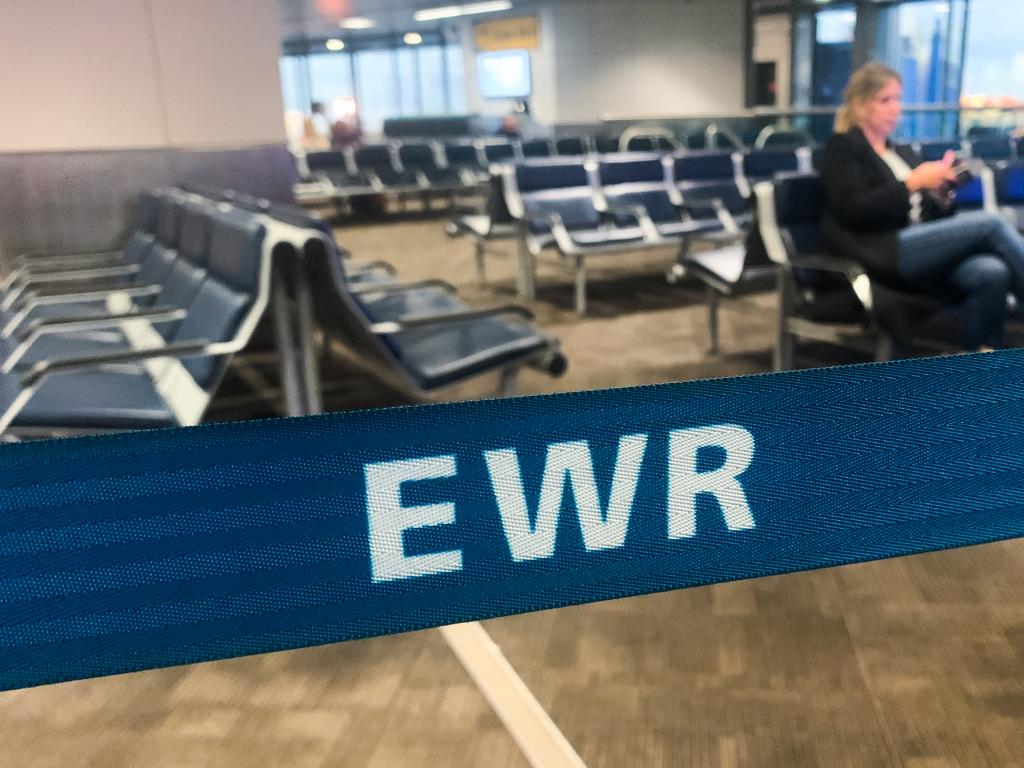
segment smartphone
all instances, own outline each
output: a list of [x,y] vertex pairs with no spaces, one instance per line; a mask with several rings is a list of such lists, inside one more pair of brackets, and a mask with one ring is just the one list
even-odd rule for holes
[[961,159],[957,159],[952,167],[955,174],[955,179],[951,183],[954,188],[960,188],[967,185],[975,179],[975,174]]

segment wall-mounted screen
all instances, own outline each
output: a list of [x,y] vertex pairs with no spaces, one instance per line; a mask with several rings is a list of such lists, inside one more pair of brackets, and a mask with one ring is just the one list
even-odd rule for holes
[[510,50],[497,52],[480,53],[477,57],[478,85],[481,95],[486,99],[527,98],[531,93],[530,54],[527,50]]

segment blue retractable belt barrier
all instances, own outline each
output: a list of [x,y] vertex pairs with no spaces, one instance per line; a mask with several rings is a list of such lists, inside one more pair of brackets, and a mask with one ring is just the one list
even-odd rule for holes
[[0,452],[0,688],[9,688],[305,646],[598,600],[985,542],[1024,534],[1024,350],[999,353],[542,397],[372,411],[5,446]]

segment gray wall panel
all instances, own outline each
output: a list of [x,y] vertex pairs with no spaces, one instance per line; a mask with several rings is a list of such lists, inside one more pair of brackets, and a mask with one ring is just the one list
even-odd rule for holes
[[291,186],[297,176],[292,156],[284,146],[262,146],[228,150],[204,151],[169,149],[113,151],[23,153],[0,155],[0,252],[5,256],[26,251],[57,251],[105,249],[119,246],[129,228],[132,200],[141,191],[163,185],[199,183],[235,189],[281,202],[292,202]]

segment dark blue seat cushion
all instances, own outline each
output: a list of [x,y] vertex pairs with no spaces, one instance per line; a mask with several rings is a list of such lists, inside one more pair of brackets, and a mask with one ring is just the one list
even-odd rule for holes
[[[663,187],[654,187],[644,184],[633,185],[629,184],[622,184],[605,190],[605,195],[612,207],[629,206],[642,206],[653,221],[659,223],[676,221],[680,220],[680,214],[669,195],[668,190]],[[636,218],[627,214],[613,213],[613,217],[617,224],[628,226],[636,224]]]
[[[55,374],[45,378],[37,391],[14,421],[13,427],[65,427],[89,429],[138,429],[176,426],[176,421],[172,412],[157,393],[149,377],[144,374],[123,373],[104,370],[92,370],[70,373]],[[0,377],[0,383],[5,405],[9,405],[18,393],[19,376]]]
[[705,181],[734,179],[736,171],[733,160],[732,153],[716,151],[690,152],[675,158],[673,164],[674,177],[677,182],[686,181]]
[[998,169],[996,183],[998,200],[1001,205],[1019,205],[1024,203],[1024,164],[1014,164]]
[[558,189],[541,192],[534,192],[523,196],[523,202],[527,219],[531,230],[536,233],[545,233],[550,231],[550,214],[558,213],[565,227],[570,230],[597,228],[600,223],[600,215],[594,206],[590,191],[586,188],[582,190],[576,189]]
[[799,168],[799,159],[796,150],[759,150],[747,154],[744,158],[744,172],[751,181],[771,179],[777,173],[796,172]]
[[431,390],[498,367],[542,350],[549,342],[525,322],[507,318],[486,318],[478,320],[407,331],[394,335],[392,340],[406,369],[424,390]]
[[[173,338],[174,342],[183,342],[203,340],[216,343],[228,341],[235,337],[240,324],[250,305],[252,297],[211,279],[206,279],[193,301],[188,315],[180,324]],[[182,358],[183,364],[200,387],[206,388],[211,385],[222,369],[225,358],[201,357]]]
[[732,214],[750,214],[750,203],[736,184],[734,180],[730,179],[726,181],[689,183],[684,182],[677,186],[686,204],[693,204],[719,199]]
[[[382,336],[383,340],[410,376],[425,390],[430,390],[497,367],[543,349],[549,343],[529,323],[511,316],[501,316],[456,323],[439,324]],[[416,317],[463,311],[468,306],[455,295],[439,287],[424,287],[386,294],[365,294],[357,297],[357,302],[372,322],[396,321],[404,317]]]

